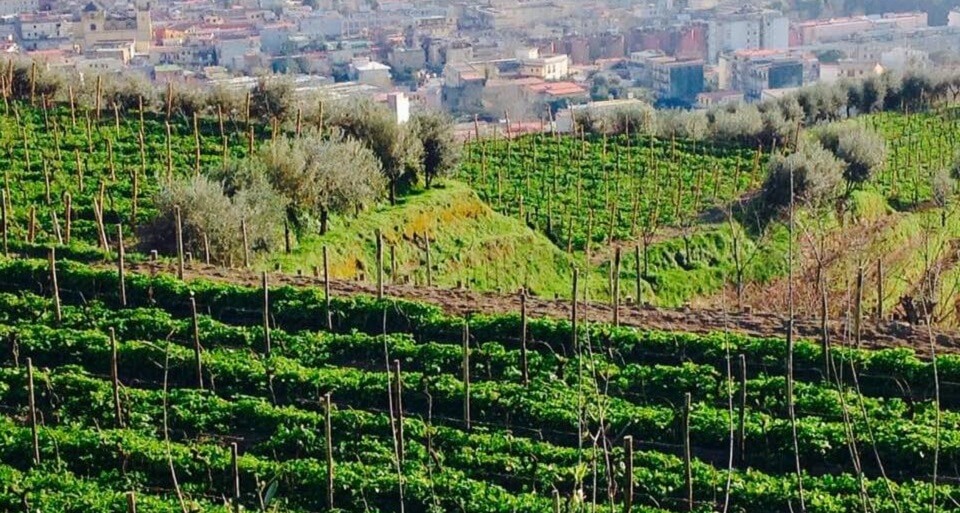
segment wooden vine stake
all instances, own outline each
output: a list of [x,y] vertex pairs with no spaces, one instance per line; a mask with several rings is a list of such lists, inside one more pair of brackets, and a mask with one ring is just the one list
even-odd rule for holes
[[397,269],[396,250],[396,244],[390,244],[390,265],[391,283],[395,285],[398,283]]
[[615,249],[614,261],[613,265],[612,308],[613,309],[612,320],[614,326],[620,326],[620,279],[621,257],[621,249],[618,245]]
[[58,218],[57,217],[56,211],[51,210],[50,213],[51,217],[51,221],[56,239],[56,243],[62,245],[63,243],[63,238]]
[[521,363],[522,381],[525,387],[529,385],[528,355],[527,350],[528,325],[527,318],[527,297],[526,290],[522,289],[520,294],[521,310]]
[[327,505],[328,509],[332,511],[334,507],[334,465],[332,445],[332,425],[331,414],[332,408],[331,399],[331,395],[328,391],[324,397],[324,418],[325,430],[326,462],[327,471],[326,476],[326,491]]
[[862,265],[858,267],[855,294],[856,292],[854,308],[854,334],[856,346],[859,350],[861,346],[862,324],[862,306],[864,279],[864,271]]
[[470,372],[469,323],[465,320],[463,325],[462,338],[462,351],[463,355],[462,372],[464,392],[463,407],[463,414],[466,431],[470,431],[471,427],[470,381]]
[[579,270],[575,268],[573,271],[572,290],[571,322],[571,339],[573,350],[576,351],[578,344],[578,292]]
[[114,154],[112,139],[107,138],[106,143],[107,141],[108,164],[108,168],[110,173],[110,177],[111,181],[116,181],[116,172]]
[[[136,170],[132,170],[131,213],[131,225],[136,228],[137,222],[138,201],[139,189],[139,174]],[[145,166],[144,171],[145,173]]]
[[324,297],[326,321],[328,331],[333,331],[331,306],[330,285],[330,278],[328,252],[328,248],[325,244],[322,249],[323,270],[324,288]]
[[76,118],[75,97],[75,93],[72,85],[68,85],[68,90],[71,119],[72,127],[76,128]]
[[209,266],[211,262],[211,255],[209,238],[205,231],[202,235],[204,252],[204,263]]
[[430,239],[429,235],[425,234],[426,268],[427,287],[432,287],[432,264],[431,260]]
[[624,513],[631,513],[634,496],[634,455],[633,438],[630,434],[624,437],[624,461],[625,465],[624,478]]
[[136,513],[137,511],[136,495],[134,491],[126,492],[127,508],[127,513]]
[[376,247],[377,269],[377,299],[382,301],[384,294],[384,281],[383,242],[383,237],[381,231],[377,229],[376,238]]
[[884,290],[883,286],[884,276],[884,268],[882,259],[877,259],[877,298],[876,321],[878,324],[882,322],[884,317]]
[[71,243],[72,225],[72,196],[68,193],[64,193],[65,213],[65,223],[64,242],[67,246]]
[[95,197],[93,201],[95,220],[97,225],[99,244],[105,253],[109,254],[110,250],[105,229],[102,203]]
[[399,464],[402,468],[405,458],[405,446],[404,437],[403,414],[401,369],[399,358],[393,361],[394,370],[396,406],[397,437],[398,441],[398,458]]
[[127,291],[126,268],[124,261],[127,257],[127,253],[123,246],[123,225],[118,223],[117,228],[117,273],[120,278],[120,306],[126,308],[127,304]]
[[166,122],[165,124],[166,128],[166,152],[167,180],[168,182],[172,181],[173,177],[173,168],[172,145],[172,129],[170,123]]
[[59,324],[62,320],[62,312],[57,275],[55,248],[51,247],[49,253],[49,268],[54,305],[56,322]]
[[238,447],[235,441],[230,445],[232,476],[232,501],[234,510],[238,513],[241,511],[240,500],[240,480],[238,464]]
[[637,278],[636,279],[636,303],[639,308],[643,306],[642,292],[643,290],[643,281],[641,269],[641,248],[639,244],[635,248],[635,265]]
[[44,178],[44,192],[45,202],[48,206],[52,203],[51,196],[51,187],[49,165],[48,160],[44,158],[43,162]]
[[684,443],[685,486],[687,497],[687,507],[688,511],[693,511],[694,507],[693,494],[692,459],[690,432],[691,392],[685,393],[685,399],[683,419]]
[[122,429],[124,425],[120,397],[120,390],[118,364],[118,356],[116,335],[114,327],[110,327],[109,332],[111,348],[111,359],[110,363],[111,367],[110,373],[112,384],[112,390],[115,420],[117,427]]
[[8,220],[7,195],[5,190],[0,190],[0,229],[2,229],[2,233],[3,251],[5,256],[9,256],[8,245],[8,232],[9,225]]
[[262,308],[263,316],[262,320],[264,348],[266,357],[269,358],[271,353],[271,339],[269,317],[270,319],[269,304],[269,292],[267,272],[263,270],[262,275],[262,281],[263,303]]
[[27,241],[29,244],[33,244],[35,240],[36,232],[36,209],[34,205],[31,205],[29,211],[28,230],[27,237]]
[[744,354],[739,354],[740,377],[740,401],[737,436],[736,443],[736,451],[738,455],[737,462],[737,466],[742,466],[746,463],[745,432],[745,422],[747,395],[747,373],[746,358]]
[[95,100],[96,118],[97,122],[99,122],[101,118],[102,96],[102,76],[98,74],[96,85],[96,96]]
[[175,210],[175,223],[178,265],[177,270],[177,275],[178,279],[183,280],[184,278],[184,251],[183,242],[182,219],[180,207],[176,205]]
[[40,464],[40,458],[38,432],[34,382],[34,375],[32,362],[32,358],[27,358],[28,384],[28,396],[30,415],[30,421],[33,450],[33,462],[36,466]]
[[249,268],[250,264],[250,257],[248,239],[247,228],[245,218],[241,218],[241,230],[243,250],[243,260],[244,268]]
[[195,149],[195,174],[199,177],[201,169],[201,146],[198,116],[197,112],[193,112],[193,125]]
[[200,342],[200,335],[198,314],[196,304],[196,300],[191,291],[189,300],[191,310],[193,334],[193,344],[195,364],[195,372],[197,385],[197,389],[204,390],[202,367],[202,348]]

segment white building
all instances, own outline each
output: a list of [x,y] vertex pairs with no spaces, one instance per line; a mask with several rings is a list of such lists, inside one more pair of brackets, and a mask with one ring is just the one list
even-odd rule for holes
[[387,104],[394,116],[397,124],[404,124],[408,122],[410,118],[410,99],[402,92],[395,92],[397,93],[392,93],[387,96]]
[[777,11],[769,10],[742,13],[722,14],[709,22],[707,40],[708,62],[716,63],[722,53],[740,50],[761,49],[785,49],[789,47],[789,38],[790,30],[788,18]]
[[353,74],[357,82],[380,87],[389,87],[391,84],[390,66],[374,61],[362,59],[352,63],[351,66]]

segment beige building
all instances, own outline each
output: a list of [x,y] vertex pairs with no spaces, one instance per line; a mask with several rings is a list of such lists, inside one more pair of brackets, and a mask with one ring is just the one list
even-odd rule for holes
[[540,78],[546,80],[560,80],[566,78],[569,74],[569,57],[566,55],[556,55],[544,57],[522,59],[520,74],[523,76]]
[[79,36],[85,48],[91,48],[99,44],[118,41],[133,41],[136,52],[145,54],[149,52],[151,46],[152,32],[152,26],[149,2],[137,2],[135,13],[124,13],[108,12],[102,7],[91,1],[83,9],[79,26]]

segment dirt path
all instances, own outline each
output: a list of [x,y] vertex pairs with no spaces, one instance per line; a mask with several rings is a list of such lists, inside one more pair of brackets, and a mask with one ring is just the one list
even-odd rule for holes
[[[641,328],[702,333],[727,330],[754,336],[784,336],[787,319],[779,314],[760,312],[744,313],[724,312],[713,309],[668,309],[623,305],[620,310],[621,324]],[[497,314],[518,312],[520,308],[519,296],[470,291],[407,286],[385,286],[385,295],[434,304],[451,314],[460,315],[475,313]],[[875,348],[910,347],[926,357],[930,354],[930,334],[925,326],[912,326],[898,322],[875,323],[869,320],[863,324],[861,340],[864,347]],[[203,279],[257,287],[260,283],[260,275],[253,271],[220,268],[195,264],[186,268],[185,276],[186,280]],[[533,317],[569,318],[571,301],[528,298],[528,310]],[[350,281],[331,280],[331,292],[335,295],[376,294],[376,288],[373,284]],[[297,286],[322,286],[324,280],[312,277],[278,273],[270,273],[270,283]],[[934,329],[933,335],[937,343],[937,352],[960,353],[960,338],[957,334]],[[817,319],[801,318],[794,323],[799,336],[819,340],[821,331],[820,323]],[[581,307],[592,321],[611,322],[613,310],[611,305],[592,303],[587,307]],[[130,272],[145,274],[158,273],[175,273],[174,266],[163,264],[131,264],[128,268]],[[845,325],[834,321],[829,327],[834,344],[844,340]]]

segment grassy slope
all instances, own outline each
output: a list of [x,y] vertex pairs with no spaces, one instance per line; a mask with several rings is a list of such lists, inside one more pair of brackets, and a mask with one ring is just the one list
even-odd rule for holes
[[397,206],[383,205],[354,217],[333,218],[328,235],[304,237],[291,255],[276,255],[267,265],[281,264],[285,270],[302,269],[307,273],[314,266],[322,266],[322,246],[327,245],[330,256],[330,272],[335,278],[348,279],[361,277],[369,281],[376,280],[376,231],[381,230],[385,239],[384,261],[387,268],[387,284],[394,281],[390,273],[390,245],[395,246],[398,283],[426,284],[426,255],[423,235],[428,233],[430,240],[433,285],[452,287],[461,282],[482,290],[515,290],[526,284],[532,292],[542,296],[569,295],[573,262],[543,235],[535,232],[516,220],[495,213],[468,187],[452,180],[438,188],[403,198]]

